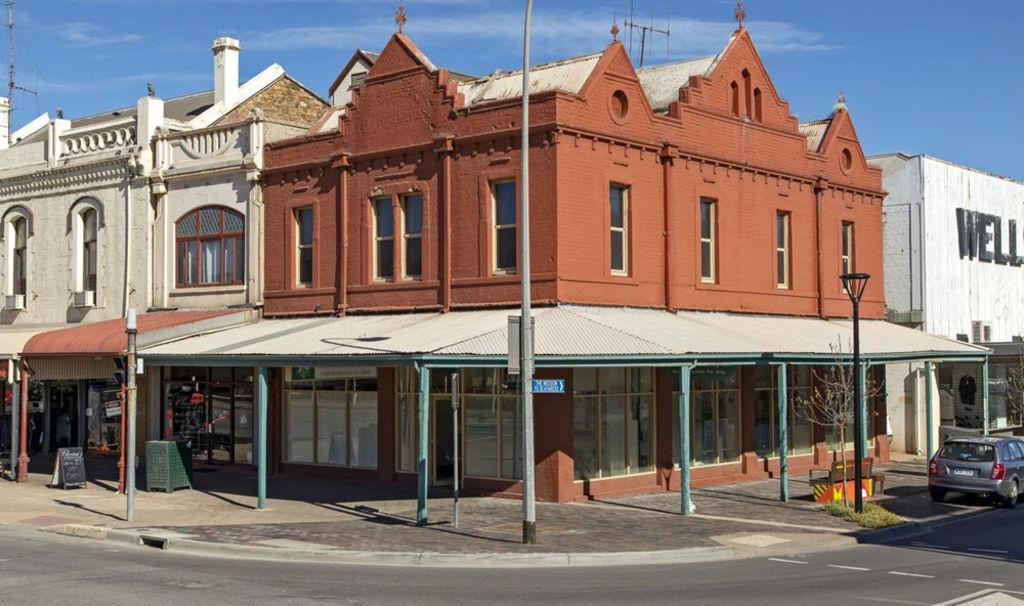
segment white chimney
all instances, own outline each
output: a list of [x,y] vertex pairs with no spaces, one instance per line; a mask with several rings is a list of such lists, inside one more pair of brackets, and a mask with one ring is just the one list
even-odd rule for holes
[[152,139],[158,128],[162,127],[164,123],[164,101],[156,96],[146,96],[140,98],[137,103],[136,142],[140,149],[139,162],[145,171],[151,170],[154,164]]
[[220,37],[215,40],[212,47],[214,58],[214,91],[216,103],[232,104],[236,99],[238,87],[238,70],[240,45],[238,40],[228,37]]
[[0,149],[7,149],[10,145],[11,123],[10,124],[11,114],[11,106],[10,99],[6,97],[0,97]]

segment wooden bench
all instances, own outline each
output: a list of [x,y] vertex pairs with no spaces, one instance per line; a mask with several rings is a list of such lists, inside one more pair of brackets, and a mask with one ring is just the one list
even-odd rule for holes
[[[843,478],[844,466],[846,470],[846,481],[851,491],[855,485],[855,471],[853,461],[833,461],[829,469],[813,468],[808,471],[808,480],[813,489],[815,501],[824,502],[836,499],[837,495],[840,499],[846,489],[843,485]],[[885,474],[880,472],[876,474],[873,469],[873,458],[863,458],[862,463],[862,472],[863,488],[869,496],[884,493]],[[817,478],[815,472],[819,473]]]

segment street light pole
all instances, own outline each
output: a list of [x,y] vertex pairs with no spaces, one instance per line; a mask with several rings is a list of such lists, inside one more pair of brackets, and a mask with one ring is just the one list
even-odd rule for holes
[[853,316],[853,383],[854,431],[855,511],[860,514],[863,510],[863,478],[862,461],[864,454],[862,445],[863,439],[863,424],[861,405],[861,373],[859,319],[859,303],[870,275],[863,273],[848,273],[840,276],[852,304]]
[[126,521],[133,521],[134,517],[136,482],[135,448],[136,438],[137,368],[137,330],[136,309],[128,309],[126,325],[127,339],[127,366],[125,371],[127,376],[127,390],[124,409],[121,415],[126,415],[127,423],[127,443],[123,457],[126,467]]
[[522,88],[521,179],[521,216],[520,263],[521,287],[520,351],[522,416],[523,428],[522,434],[523,444],[523,517],[522,540],[524,544],[536,544],[536,523],[534,473],[534,426],[532,385],[533,373],[533,349],[531,303],[529,184],[529,139],[530,37],[533,0],[527,0],[524,21],[523,69]]

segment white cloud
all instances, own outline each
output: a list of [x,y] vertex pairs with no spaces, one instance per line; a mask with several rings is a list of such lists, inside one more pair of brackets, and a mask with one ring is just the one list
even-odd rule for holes
[[141,41],[143,38],[140,34],[134,33],[114,34],[105,32],[97,26],[87,22],[75,21],[37,28],[42,29],[50,35],[54,36],[73,46],[86,47],[132,43]]
[[153,82],[159,95],[161,83],[187,83],[198,82],[207,83],[210,77],[208,73],[188,72],[164,72],[162,73],[142,73],[77,81],[73,80],[53,80],[40,78],[37,85],[41,92],[62,93],[68,93],[117,88],[138,87],[138,96],[144,95],[146,91],[145,86],[147,82]]

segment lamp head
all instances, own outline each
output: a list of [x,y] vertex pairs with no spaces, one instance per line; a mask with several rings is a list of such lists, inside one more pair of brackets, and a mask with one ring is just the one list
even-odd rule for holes
[[844,288],[851,301],[856,303],[860,301],[870,277],[870,275],[865,273],[847,273],[841,275],[840,278],[843,282]]

